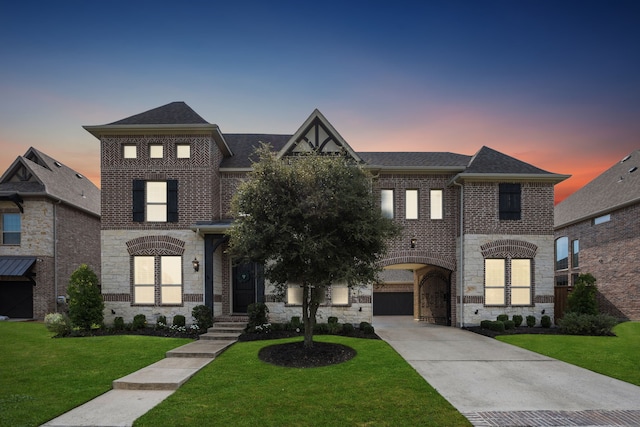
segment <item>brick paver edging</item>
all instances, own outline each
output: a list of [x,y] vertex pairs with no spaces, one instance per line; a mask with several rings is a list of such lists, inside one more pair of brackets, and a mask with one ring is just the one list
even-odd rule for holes
[[523,427],[527,426],[534,427],[609,426],[640,426],[640,410],[617,410],[613,411],[601,410],[569,411],[550,411],[521,411],[499,412],[471,412],[462,414],[476,427]]

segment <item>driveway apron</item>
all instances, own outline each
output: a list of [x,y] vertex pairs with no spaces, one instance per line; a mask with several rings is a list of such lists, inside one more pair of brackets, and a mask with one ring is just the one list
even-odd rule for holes
[[640,387],[621,381],[502,342],[454,327],[439,326],[415,321],[410,317],[398,316],[374,317],[375,332],[396,350],[433,387],[476,426],[513,425],[559,426],[566,425],[590,426],[615,425],[640,426]]

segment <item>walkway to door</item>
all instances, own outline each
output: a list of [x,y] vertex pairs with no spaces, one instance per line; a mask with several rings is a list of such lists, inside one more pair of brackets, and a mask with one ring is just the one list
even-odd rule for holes
[[375,316],[373,322],[376,333],[389,344],[444,397],[476,426],[518,426],[525,425],[548,426],[631,426],[640,424],[640,387],[608,377],[486,337],[456,328],[418,322],[407,316]]

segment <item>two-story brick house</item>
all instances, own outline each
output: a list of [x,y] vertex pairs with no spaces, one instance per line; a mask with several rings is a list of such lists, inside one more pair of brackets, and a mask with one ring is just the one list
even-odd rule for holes
[[[603,312],[621,319],[640,320],[640,289],[638,255],[640,251],[640,169],[640,150],[635,150],[623,158],[600,175],[557,205],[555,211],[556,283],[560,290],[572,286],[580,273],[591,273],[597,281],[599,309]],[[563,313],[556,313],[559,318]]]
[[325,117],[316,109],[294,134],[226,134],[216,125],[209,123],[182,102],[175,102],[110,124],[84,127],[101,142],[102,206],[102,290],[107,307],[106,319],[121,316],[130,319],[137,313],[145,314],[152,323],[157,316],[190,315],[193,306],[204,304],[211,307],[216,318],[245,314],[248,303],[266,301],[273,321],[285,321],[300,314],[301,289],[291,284],[283,301],[276,297],[274,289],[261,278],[261,265],[251,264],[235,265],[226,253],[227,231],[233,220],[228,214],[233,193],[251,169],[251,155],[260,142],[269,143],[281,158],[312,150],[328,153],[345,152],[370,170],[374,177],[372,187],[384,213],[402,225],[404,230],[392,243],[382,263],[386,270],[384,283],[353,290],[334,283],[319,311],[319,317],[337,316],[343,322],[371,321],[373,314],[412,314],[415,318],[443,324],[472,325],[501,313],[529,315],[553,314],[553,186],[567,176],[550,173],[483,146],[474,156],[437,152],[355,152]]
[[100,276],[100,190],[84,176],[38,150],[32,147],[22,156],[18,156],[0,178],[0,255],[0,314],[13,318],[30,318],[43,319],[46,314],[64,309],[63,301],[71,274],[84,262]]

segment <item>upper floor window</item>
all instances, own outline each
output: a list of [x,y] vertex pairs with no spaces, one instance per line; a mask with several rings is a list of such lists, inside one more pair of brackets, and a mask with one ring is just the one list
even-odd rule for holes
[[18,213],[3,213],[0,217],[0,226],[2,230],[1,243],[4,245],[20,245],[21,239],[21,215]]
[[561,237],[556,239],[555,250],[555,269],[559,270],[568,269],[568,254],[569,248],[568,237]]
[[443,190],[439,189],[431,189],[430,192],[430,219],[443,219]]
[[150,158],[163,158],[163,145],[157,144],[152,144],[150,145],[149,146],[149,154]]
[[383,217],[393,219],[394,217],[394,190],[390,189],[381,189],[381,205],[382,213]]
[[418,189],[409,189],[405,191],[406,219],[418,219],[418,208],[419,204],[418,199]]
[[572,268],[580,267],[579,266],[579,239],[578,241],[577,239],[572,241]]
[[521,220],[521,184],[501,183],[499,186],[499,220]]
[[177,194],[178,184],[176,180],[158,181],[133,180],[133,222],[178,222],[178,203]]
[[176,157],[179,158],[190,158],[191,154],[191,146],[188,144],[177,144],[176,147]]
[[135,145],[124,145],[123,148],[123,157],[126,159],[133,159],[137,158],[137,146]]
[[611,216],[610,214],[606,214],[606,215],[601,216],[594,219],[594,225],[603,224],[601,223],[609,222],[611,218]]

